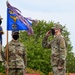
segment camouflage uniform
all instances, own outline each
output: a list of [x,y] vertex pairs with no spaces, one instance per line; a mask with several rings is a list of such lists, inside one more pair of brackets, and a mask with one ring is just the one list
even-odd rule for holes
[[[53,73],[53,75],[65,75],[66,69],[66,43],[64,38],[61,34],[57,36],[55,36],[53,40],[48,42],[48,38],[49,37],[45,36],[42,42],[42,46],[45,48],[51,48],[51,62]],[[63,68],[59,70],[58,67],[59,66],[63,67]],[[59,25],[58,28],[60,27]]]
[[4,61],[2,59],[2,36],[4,33],[2,27],[1,26],[3,17],[2,19],[0,15],[0,62]]
[[2,36],[4,33],[2,27],[0,25],[0,62],[4,61],[2,59]]
[[2,53],[2,45],[0,43],[0,62],[4,61],[2,59],[1,51]]
[[[22,74],[26,71],[24,71],[26,66],[27,61],[26,60],[26,51],[23,44],[21,43],[17,40],[15,41],[13,40],[9,42],[8,45],[8,66],[9,70],[8,74],[11,75],[24,75]],[[5,56],[6,56],[6,55],[5,54]]]

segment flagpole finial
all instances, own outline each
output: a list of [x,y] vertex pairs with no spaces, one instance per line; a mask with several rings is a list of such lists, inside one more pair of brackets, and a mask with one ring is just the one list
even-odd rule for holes
[[6,4],[8,4],[8,0],[6,2]]
[[7,8],[8,6],[8,2],[9,4],[8,0],[6,2]]

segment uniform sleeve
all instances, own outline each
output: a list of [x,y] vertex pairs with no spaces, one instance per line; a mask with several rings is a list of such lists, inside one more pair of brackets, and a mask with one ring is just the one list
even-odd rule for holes
[[23,58],[25,66],[26,68],[27,64],[27,55],[25,47],[23,47],[23,51],[24,49],[23,54]]
[[2,45],[0,43],[0,62],[4,61],[2,59]]
[[4,48],[3,46],[1,53],[3,61],[4,63],[6,60],[6,47]]
[[63,66],[64,62],[65,64],[66,56],[66,43],[64,38],[61,38],[59,44],[60,52],[59,65],[59,66]]
[[9,50],[10,44],[8,43],[9,44],[5,46],[2,51],[2,55],[4,62],[7,61],[7,51],[9,55]]
[[2,49],[1,53],[3,62],[2,61],[2,65],[5,69],[7,67],[7,63],[6,60],[7,62],[6,51],[6,47]]
[[49,37],[45,36],[42,41],[42,46],[45,48],[51,48],[51,44],[52,43],[48,42],[48,38]]

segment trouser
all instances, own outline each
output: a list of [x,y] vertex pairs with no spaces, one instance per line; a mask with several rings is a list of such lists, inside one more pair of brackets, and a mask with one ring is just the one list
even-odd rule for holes
[[[2,60],[2,44],[0,43],[0,62],[4,61]],[[1,42],[1,41],[0,41]]]
[[58,66],[54,66],[52,67],[53,71],[53,75],[66,75],[66,72],[65,68],[63,68],[60,70],[56,67]]
[[9,68],[9,70],[8,75],[23,75],[24,70],[21,68],[12,68],[14,69]]

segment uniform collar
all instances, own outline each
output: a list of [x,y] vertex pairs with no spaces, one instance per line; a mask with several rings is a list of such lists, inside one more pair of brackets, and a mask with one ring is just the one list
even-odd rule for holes
[[54,38],[61,36],[61,34],[57,35],[55,36],[54,34]]
[[19,42],[19,40],[16,40],[12,39],[13,42]]

